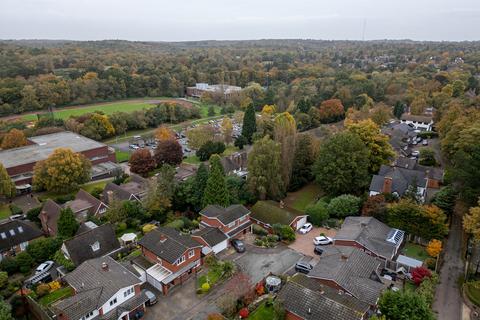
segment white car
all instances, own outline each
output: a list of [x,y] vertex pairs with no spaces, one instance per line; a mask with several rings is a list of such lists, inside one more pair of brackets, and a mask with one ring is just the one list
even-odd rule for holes
[[414,157],[418,157],[420,153],[419,151],[414,151],[410,154]]
[[136,150],[139,149],[139,146],[135,145],[136,144],[133,144],[129,145],[129,148]]
[[305,234],[311,231],[313,227],[311,223],[306,223],[299,229],[299,233],[304,234]]
[[313,241],[314,245],[327,245],[332,243],[333,242],[332,238],[325,236],[316,236]]
[[45,262],[41,264],[36,268],[35,273],[35,274],[39,274],[45,272],[49,270],[53,267],[54,263],[53,261],[45,261]]

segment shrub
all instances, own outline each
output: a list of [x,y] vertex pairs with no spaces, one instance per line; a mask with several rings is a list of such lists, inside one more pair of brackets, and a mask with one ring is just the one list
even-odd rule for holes
[[16,256],[16,261],[19,267],[20,272],[25,274],[30,272],[32,267],[34,263],[34,259],[25,251],[23,251]]
[[424,262],[427,266],[429,269],[434,270],[436,265],[436,259],[432,258],[428,258],[424,260]]
[[93,196],[98,199],[100,199],[101,193],[102,195],[103,189],[100,187],[96,187],[89,193]]
[[361,205],[361,199],[355,196],[351,195],[345,194],[332,199],[328,205],[328,212],[330,216],[341,218],[354,215],[358,215]]
[[325,221],[325,226],[329,227],[330,228],[336,228],[340,226],[341,224],[339,220],[334,218],[330,218]]
[[296,237],[294,230],[289,226],[287,225],[275,224],[272,226],[274,230],[274,233],[278,235],[281,240],[289,242],[294,241]]
[[431,276],[431,271],[426,268],[422,266],[412,269],[411,273],[413,282],[418,286],[426,279],[424,278],[430,278]]
[[258,225],[254,224],[253,225],[252,230],[255,235],[264,236],[268,235],[268,231],[264,228]]
[[117,233],[121,233],[127,229],[127,224],[125,222],[121,222],[117,224],[116,231]]
[[156,226],[152,224],[147,224],[142,227],[142,232],[145,234],[153,230],[154,229],[156,229]]
[[202,284],[201,288],[203,293],[207,293],[210,289],[210,284],[207,282],[206,282]]
[[55,198],[55,202],[60,203],[58,204],[63,204],[74,199],[76,197],[72,194],[67,194],[69,195],[65,195],[59,196]]
[[439,278],[437,274],[436,273],[432,273],[431,277],[424,280],[417,289],[416,292],[425,299],[425,300],[430,306],[432,305],[435,293],[436,285],[438,284]]
[[36,289],[36,293],[39,298],[44,296],[48,294],[50,292],[50,288],[48,284],[39,284]]
[[322,201],[318,201],[318,202],[312,205],[307,206],[306,210],[305,211],[309,216],[309,218],[310,222],[316,226],[321,226],[329,217],[328,207],[327,203],[326,203]]
[[183,220],[181,219],[177,219],[167,224],[166,226],[169,227],[173,228],[180,231],[181,230],[183,229],[185,224]]
[[239,314],[239,315],[241,319],[244,319],[248,318],[249,314],[249,313],[248,309],[244,307],[245,308],[240,309]]
[[207,320],[222,320],[226,319],[220,314],[216,313],[214,314],[210,314],[207,316]]
[[39,223],[40,221],[38,215],[40,214],[42,207],[38,207],[29,210],[26,215],[27,215],[27,219],[34,222]]
[[10,276],[11,275],[15,273],[19,270],[19,267],[17,262],[14,258],[8,257],[6,258],[4,258],[0,263],[0,270],[7,272]]
[[19,207],[14,204],[10,204],[9,207],[10,210],[12,215],[23,214],[23,210]]
[[199,150],[197,150],[196,155],[199,159],[201,161],[205,161],[209,159],[211,155],[216,154],[222,154],[225,150],[225,144],[222,142],[218,142],[208,141],[203,145],[201,146]]
[[204,260],[206,266],[209,267],[214,267],[218,266],[218,259],[214,256],[206,256]]

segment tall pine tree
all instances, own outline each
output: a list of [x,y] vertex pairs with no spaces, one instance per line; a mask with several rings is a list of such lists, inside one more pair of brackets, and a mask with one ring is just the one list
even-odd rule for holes
[[211,166],[210,171],[207,182],[204,192],[203,201],[203,206],[212,205],[220,205],[225,207],[229,205],[229,195],[225,179],[224,171],[221,163],[221,159],[219,155],[215,154],[211,156],[209,161]]
[[242,134],[248,141],[250,144],[252,141],[252,137],[253,135],[256,131],[256,117],[254,108],[253,104],[250,104],[247,108],[244,115],[243,121]]
[[197,212],[198,211],[202,209],[201,207],[203,203],[203,197],[209,175],[209,172],[207,166],[203,163],[201,163],[197,171],[193,184],[193,188],[192,192],[194,193],[194,206]]

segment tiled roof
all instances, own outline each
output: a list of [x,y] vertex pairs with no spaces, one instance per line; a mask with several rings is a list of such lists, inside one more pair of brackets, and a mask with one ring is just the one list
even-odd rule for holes
[[[75,289],[76,294],[53,305],[54,309],[66,314],[71,319],[77,319],[89,312],[97,309],[109,300],[115,294],[121,289],[141,283],[137,277],[110,257],[106,256],[86,261],[79,266],[73,271],[65,276],[64,280]],[[106,270],[102,269],[103,262],[108,266]]]
[[[46,217],[46,223],[48,227],[52,230],[51,233],[55,235],[57,234],[57,222],[60,216],[61,211],[62,207],[56,203],[56,202],[50,199],[48,199],[44,204],[42,208],[41,212],[38,216],[43,215]],[[48,230],[43,230],[46,232],[51,232]]]
[[127,300],[109,312],[105,314],[100,316],[99,319],[104,320],[117,320],[122,314],[122,313],[131,311],[135,309],[141,305],[149,300],[145,293],[145,290],[141,290],[140,294],[135,295],[134,297]]
[[364,217],[350,216],[345,218],[340,230],[336,233],[335,240],[350,240],[355,241],[362,245],[377,255],[391,260],[396,253],[397,247],[402,243],[394,243],[387,241],[387,239],[392,231],[396,230],[381,222],[373,217]]
[[248,209],[242,205],[232,205],[226,208],[218,205],[209,205],[200,212],[200,214],[210,218],[216,218],[221,221],[224,225],[228,225],[229,223],[233,222],[242,217],[250,213]]
[[201,247],[201,245],[190,237],[191,236],[184,235],[172,228],[164,227],[160,227],[153,230],[146,234],[138,243],[159,257],[172,264],[176,262],[187,250],[199,247]]
[[0,224],[0,251],[8,250],[22,243],[27,242],[40,237],[43,236],[42,231],[37,228],[35,224],[28,221],[16,220],[8,221]]
[[378,275],[378,270],[383,266],[384,262],[379,259],[369,255],[358,249],[350,247],[329,246],[325,248],[320,260],[310,272],[308,276],[314,278],[331,280],[335,282],[346,291],[358,299],[372,305],[376,305],[378,299],[385,286],[381,281]]
[[77,212],[82,211],[86,209],[90,209],[90,207],[94,214],[99,208],[102,203],[101,201],[93,196],[89,193],[82,189],[80,189],[76,195],[74,200],[69,202],[65,204],[65,207],[67,207],[71,208],[73,212]]
[[369,190],[381,193],[383,192],[384,178],[388,177],[392,178],[392,185],[391,192],[397,192],[399,196],[403,196],[409,186],[413,185],[414,181],[419,186],[424,187],[426,184],[426,176],[425,172],[419,170],[407,169],[399,167],[393,167],[382,165],[379,171],[378,175],[373,175]]
[[432,122],[432,117],[430,116],[425,116],[406,114],[402,114],[401,119],[401,120],[408,121],[414,121],[419,122],[428,123]]
[[[116,237],[115,232],[111,224],[107,223],[96,228],[87,231],[65,241],[64,244],[68,252],[69,257],[76,266],[87,260],[102,256],[120,248],[119,240]],[[98,251],[94,251],[92,246],[98,242],[99,247]]]
[[219,228],[211,227],[204,227],[193,234],[192,236],[197,236],[201,238],[211,247],[212,247],[218,244],[227,239],[227,237]]
[[305,215],[304,213],[299,211],[292,208],[286,207],[280,208],[280,204],[276,202],[272,201],[258,201],[251,209],[251,214],[249,216],[261,222],[271,225],[278,223],[285,225],[289,225],[299,216]]
[[[278,295],[278,299],[282,301],[286,310],[296,315],[302,319],[309,320],[329,320],[333,319],[352,320],[361,320],[368,310],[368,306],[361,311],[354,310],[333,299],[331,297],[338,294],[334,290],[327,287],[321,291],[315,291],[298,283],[291,281],[289,281],[281,290]],[[350,299],[357,300],[351,296]]]

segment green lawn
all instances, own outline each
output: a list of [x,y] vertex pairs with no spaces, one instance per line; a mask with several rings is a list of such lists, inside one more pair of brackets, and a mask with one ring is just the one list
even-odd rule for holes
[[315,199],[319,197],[322,193],[320,188],[316,185],[312,183],[304,187],[299,190],[294,192],[288,193],[286,198],[284,200],[285,204],[290,207],[300,211],[304,211],[309,204],[314,203]]
[[239,148],[232,145],[228,145],[222,155],[224,156],[228,156],[239,151]]
[[248,318],[250,320],[263,320],[267,319],[272,320],[279,320],[279,318],[275,312],[273,306],[267,306],[266,303],[262,303],[256,310],[254,310]]
[[0,219],[4,219],[9,217],[11,214],[8,204],[0,204]]
[[[211,105],[205,104],[204,104],[201,103],[196,105],[200,108],[200,113],[202,118],[210,117],[208,114],[208,110],[210,106]],[[220,115],[221,107],[214,105],[215,115],[216,116]]]
[[200,164],[201,162],[197,156],[195,155],[187,157],[183,161],[183,163],[192,164]]
[[69,287],[64,287],[66,288],[62,288],[50,293],[47,295],[39,299],[40,304],[44,306],[47,306],[60,299],[72,296],[74,292],[73,288]]
[[115,153],[116,158],[117,162],[127,162],[130,158],[130,153],[125,151],[116,150]]
[[[107,114],[111,114],[118,111],[127,112],[131,112],[145,108],[151,108],[155,106],[155,104],[150,104],[145,101],[144,102],[138,101],[123,101],[108,103],[97,104],[85,106],[80,106],[77,108],[61,109],[54,112],[55,118],[66,119],[72,116],[78,116],[83,114],[92,112],[97,111],[101,111]],[[22,119],[28,121],[32,121],[37,119],[37,114],[28,114],[23,116],[22,115]],[[156,98],[150,98],[147,100],[153,100]]]
[[468,297],[471,301],[473,303],[478,306],[480,306],[480,289],[475,288],[475,286],[471,283],[467,283],[466,286],[466,292]]
[[423,261],[429,257],[429,256],[426,251],[425,247],[424,247],[420,245],[411,243],[407,243],[402,251],[402,254],[412,258],[417,259]]
[[91,192],[96,188],[99,188],[104,189],[107,183],[113,181],[113,177],[112,179],[103,180],[101,181],[84,184],[81,188],[90,193]]
[[[43,202],[47,200],[48,199],[54,199],[58,197],[64,197],[70,195],[74,195],[79,191],[77,190],[68,193],[64,193],[46,192],[44,193],[40,196],[38,196],[39,201]],[[101,181],[88,183],[81,186],[81,188],[90,193],[96,188],[101,188],[103,189],[106,185],[107,183],[113,181],[113,177],[112,179],[103,180]]]

